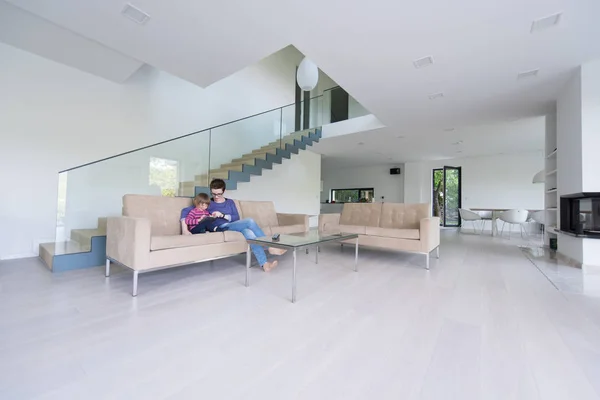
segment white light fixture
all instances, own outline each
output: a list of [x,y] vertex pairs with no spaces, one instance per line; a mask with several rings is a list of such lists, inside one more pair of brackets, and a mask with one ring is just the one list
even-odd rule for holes
[[413,61],[413,64],[416,69],[418,69],[432,65],[434,61],[432,56],[428,56]]
[[542,170],[540,171],[534,175],[532,182],[532,183],[536,184],[537,183],[544,183],[545,181],[545,170]]
[[123,7],[122,14],[126,17],[135,22],[142,25],[150,20],[150,16],[146,13],[133,5],[128,3]]
[[311,91],[317,86],[319,73],[316,64],[309,59],[305,57],[301,62],[298,68],[297,73],[297,82],[302,91]]
[[525,71],[518,73],[517,78],[519,80],[530,78],[537,77],[538,73],[539,73],[539,69],[534,69],[526,71]]
[[532,33],[552,27],[558,25],[560,21],[562,13],[557,13],[552,15],[542,18],[533,21],[530,32]]
[[444,97],[444,93],[443,92],[439,92],[437,93],[433,93],[428,96],[430,100],[439,99],[437,98],[442,98]]

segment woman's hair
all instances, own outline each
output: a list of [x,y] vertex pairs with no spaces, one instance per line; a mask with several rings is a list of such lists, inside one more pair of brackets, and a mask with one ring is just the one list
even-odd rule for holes
[[204,193],[200,193],[194,197],[193,202],[194,205],[197,206],[201,204],[210,204],[210,199],[208,195]]
[[216,189],[222,189],[224,192],[226,188],[225,180],[221,179],[216,178],[218,179],[213,179],[210,184],[210,188],[211,190]]

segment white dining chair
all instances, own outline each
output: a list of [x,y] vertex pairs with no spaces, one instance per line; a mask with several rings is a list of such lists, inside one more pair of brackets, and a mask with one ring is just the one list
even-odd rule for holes
[[[482,221],[482,217],[477,213],[467,209],[461,209],[463,208],[459,209],[459,213],[462,220],[466,222],[471,222],[473,227],[473,232],[477,234],[476,230],[475,221]],[[461,225],[461,232],[462,230],[462,223]],[[482,229],[483,231],[483,226]]]
[[532,221],[540,224],[541,225],[542,233],[542,242],[544,242],[545,236],[545,211],[543,210],[539,210],[541,211],[536,211],[531,214],[530,219]]
[[504,228],[506,224],[509,224],[509,240],[511,235],[511,229],[512,225],[519,225],[520,227],[521,237],[523,237],[523,231],[527,237],[527,233],[523,225],[528,220],[529,211],[521,209],[514,209],[512,210],[508,210],[500,214],[499,218],[503,223],[503,224],[500,236],[502,237]]

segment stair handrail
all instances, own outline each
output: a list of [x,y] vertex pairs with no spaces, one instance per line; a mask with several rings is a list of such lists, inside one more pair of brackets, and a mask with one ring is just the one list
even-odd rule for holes
[[[287,107],[295,105],[295,103],[291,103],[286,105],[278,107],[248,116],[217,125],[197,131],[196,131],[159,142],[131,150],[83,164],[59,171],[58,174],[71,171],[108,160],[126,155],[174,141],[209,131],[225,126],[259,116],[278,110],[282,110]],[[324,94],[321,94],[310,98],[311,101],[315,99],[322,98]],[[330,88],[323,91],[324,92],[334,88]]]

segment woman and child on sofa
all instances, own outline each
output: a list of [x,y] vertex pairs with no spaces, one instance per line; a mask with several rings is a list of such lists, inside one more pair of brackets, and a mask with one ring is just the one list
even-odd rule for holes
[[[214,179],[210,184],[210,191],[213,198],[212,201],[207,194],[201,193],[196,196],[193,201],[194,205],[181,210],[181,218],[182,232],[185,234],[196,234],[208,232],[223,231],[229,230],[239,232],[247,239],[255,239],[259,237],[265,237],[264,233],[254,220],[250,218],[240,219],[237,208],[233,200],[225,198],[224,194],[226,187],[224,180],[220,179]],[[268,272],[277,266],[277,260],[269,262],[262,246],[256,245],[251,245],[250,247],[258,262],[265,272]],[[269,248],[269,253],[279,255],[285,253],[285,250]]]

